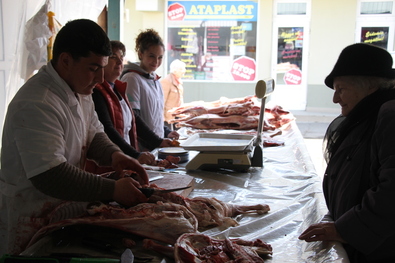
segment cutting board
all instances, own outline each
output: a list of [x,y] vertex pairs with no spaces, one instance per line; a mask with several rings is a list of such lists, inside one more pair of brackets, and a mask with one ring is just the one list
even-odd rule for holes
[[159,187],[165,189],[178,188],[187,186],[191,186],[190,188],[175,192],[176,193],[184,197],[187,197],[193,189],[194,183],[194,177],[184,174],[171,173],[152,171],[147,171],[149,178],[160,175],[164,177],[150,183],[155,184]]

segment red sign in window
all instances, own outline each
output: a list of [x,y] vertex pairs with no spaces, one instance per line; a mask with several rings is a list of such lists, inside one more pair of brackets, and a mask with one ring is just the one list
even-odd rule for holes
[[234,60],[234,61],[231,68],[231,73],[233,77],[234,80],[248,81],[252,81],[255,80],[256,68],[256,64],[254,59],[244,56],[243,56]]
[[171,21],[180,21],[184,20],[186,14],[184,6],[178,3],[173,4],[169,5],[168,10],[168,19]]
[[302,81],[302,73],[300,70],[296,69],[292,69],[288,71],[287,71],[284,76],[284,82],[288,85],[300,85]]

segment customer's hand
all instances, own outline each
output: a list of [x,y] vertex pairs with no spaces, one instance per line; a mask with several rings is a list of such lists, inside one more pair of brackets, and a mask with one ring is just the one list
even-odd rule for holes
[[146,171],[137,160],[131,157],[124,154],[123,152],[117,151],[112,154],[112,166],[117,173],[117,174],[121,174],[123,170],[131,170],[135,171],[138,175],[137,181],[143,186],[147,185],[149,184],[147,172]]
[[142,164],[153,165],[156,163],[155,157],[152,153],[148,152],[141,152],[139,157],[137,159],[141,165]]
[[324,222],[322,223],[314,224],[308,227],[299,237],[299,239],[304,240],[307,242],[320,241],[337,241],[342,243],[346,243],[346,242],[340,235],[337,231],[334,222]]
[[113,196],[113,200],[121,204],[129,207],[132,206],[148,201],[148,198],[137,188],[141,188],[141,185],[135,180],[129,177],[125,177],[120,179],[115,182],[115,188]]
[[169,138],[173,139],[178,140],[180,136],[178,132],[176,131],[172,131],[166,136]]

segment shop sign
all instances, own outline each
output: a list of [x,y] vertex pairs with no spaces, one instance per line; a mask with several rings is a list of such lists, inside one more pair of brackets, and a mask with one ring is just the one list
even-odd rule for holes
[[234,61],[231,68],[231,73],[233,77],[234,80],[245,81],[253,81],[255,78],[256,69],[256,65],[255,60],[245,56],[243,56],[234,60]]
[[302,81],[302,73],[300,70],[296,69],[292,69],[288,71],[287,71],[284,76],[284,82],[288,85],[300,85]]
[[[169,1],[168,13],[170,12],[179,13],[174,15],[177,19],[172,18],[168,15],[169,21],[190,20],[223,20],[246,21],[257,21],[257,3],[252,1]],[[181,10],[184,13],[181,16]],[[170,11],[170,6],[172,8]]]

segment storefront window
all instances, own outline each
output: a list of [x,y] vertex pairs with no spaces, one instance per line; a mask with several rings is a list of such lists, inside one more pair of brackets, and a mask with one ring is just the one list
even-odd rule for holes
[[187,71],[183,79],[207,81],[254,81],[256,74],[256,43],[257,21],[257,3],[252,1],[169,1],[167,8],[167,58],[168,66],[175,59],[179,59],[183,61],[187,64]]
[[363,15],[385,14],[392,14],[393,2],[394,1],[382,1],[380,2],[361,2],[361,9],[360,14]]
[[286,2],[288,3],[278,3],[277,8],[277,15],[306,15],[307,8],[307,4],[305,3],[292,3]]
[[365,43],[369,43],[383,48],[386,49],[388,48],[388,37],[389,27],[362,27],[361,30],[361,38],[360,42]]

